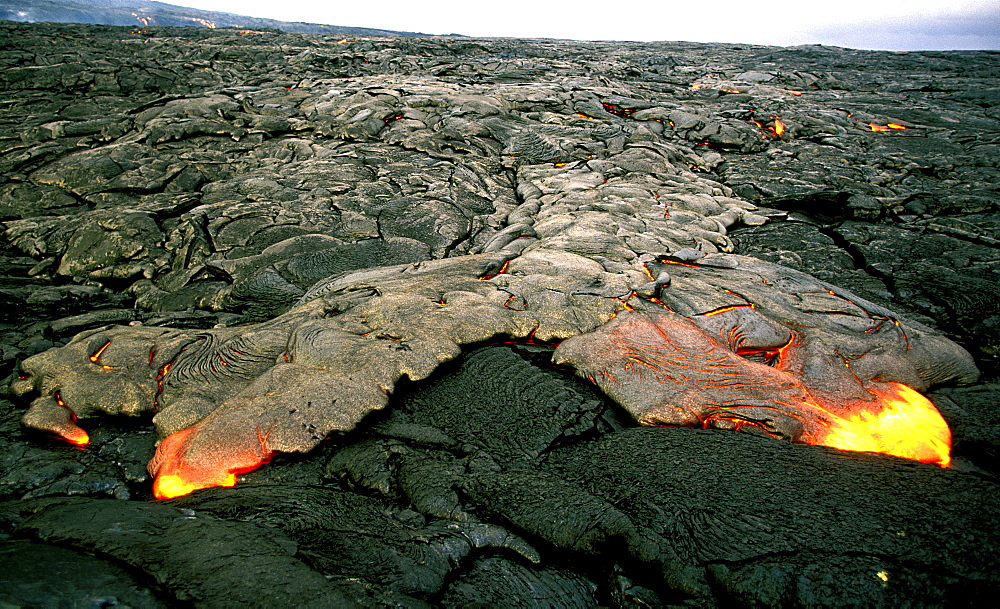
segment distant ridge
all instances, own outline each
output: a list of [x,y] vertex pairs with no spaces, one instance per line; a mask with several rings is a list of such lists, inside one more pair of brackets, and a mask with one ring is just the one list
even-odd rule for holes
[[271,28],[287,32],[341,34],[368,36],[426,36],[427,34],[367,28],[284,21],[188,8],[155,1],[133,0],[0,0],[0,19],[23,22],[42,22],[77,23],[128,26],[185,26],[209,28],[235,27],[248,29],[261,28]]

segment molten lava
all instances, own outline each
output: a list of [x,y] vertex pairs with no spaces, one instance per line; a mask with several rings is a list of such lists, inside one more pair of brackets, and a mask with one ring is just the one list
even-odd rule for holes
[[60,436],[61,438],[70,443],[77,446],[87,446],[90,442],[89,434],[81,428],[76,428],[68,431]]
[[488,280],[493,278],[498,275],[506,273],[510,262],[511,261],[507,260],[503,264],[499,270],[494,273],[489,272],[479,277],[480,280]]
[[190,21],[201,24],[203,26],[209,29],[216,29],[217,26],[212,21],[200,18],[189,17],[185,19],[187,19]]
[[141,16],[137,13],[131,11],[131,15],[136,18],[136,20],[145,26],[149,26],[154,24],[155,19],[151,17]]
[[157,499],[167,499],[182,496],[200,489],[221,486],[235,486],[239,474],[255,470],[269,461],[275,453],[266,447],[266,437],[261,437],[258,432],[257,437],[246,438],[237,433],[235,438],[198,438],[204,431],[196,425],[171,434],[162,441],[148,467],[150,473],[154,476],[153,493]]
[[774,138],[779,138],[786,132],[786,125],[776,116],[770,116],[771,124],[769,125],[757,120],[751,120],[749,121],[757,126],[763,133],[762,138],[766,140],[768,136]]
[[[153,488],[154,496],[158,499],[170,499],[186,495],[201,488],[207,488],[208,486],[201,486],[187,481],[178,475],[165,475],[159,477],[154,481]],[[230,474],[223,480],[210,486],[235,486],[236,480],[236,474]]]
[[896,123],[889,123],[885,125],[881,125],[873,122],[868,124],[872,132],[881,132],[890,131],[896,129],[904,129],[908,128],[903,125]]
[[572,366],[580,376],[590,379],[643,425],[762,431],[775,438],[860,452],[876,452],[945,466],[949,465],[951,436],[947,424],[931,402],[911,388],[900,383],[862,379],[849,370],[846,374],[826,369],[822,375],[800,375],[810,346],[806,335],[788,330],[785,344],[776,345],[783,331],[771,326],[748,300],[746,305],[727,306],[688,318],[673,312],[624,310],[594,332],[565,339],[553,356],[554,363]]
[[89,434],[83,429],[76,425],[77,418],[75,413],[67,406],[58,393],[53,396],[58,406],[66,410],[66,419],[63,424],[56,432],[60,438],[72,444],[79,446],[84,446],[90,443]]
[[908,386],[898,383],[886,383],[879,386],[867,386],[868,390],[879,398],[875,405],[861,407],[853,414],[843,417],[834,417],[829,431],[818,439],[818,444],[852,451],[877,452],[929,463],[935,463],[945,467],[950,463],[951,434],[947,424],[939,412],[929,400]]

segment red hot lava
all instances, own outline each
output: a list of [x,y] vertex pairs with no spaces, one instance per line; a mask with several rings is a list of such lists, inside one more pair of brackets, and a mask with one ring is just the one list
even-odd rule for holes
[[[589,378],[643,424],[738,430],[754,426],[770,435],[800,443],[828,446],[845,450],[878,452],[944,466],[949,465],[951,437],[947,424],[930,401],[903,383],[867,381],[857,395],[833,397],[811,389],[807,381],[789,373],[799,345],[794,335],[783,345],[775,348],[750,346],[735,351],[690,319],[669,311],[624,311],[595,332],[570,338],[561,344],[553,358],[556,363],[572,366],[581,377]],[[711,318],[751,307],[725,307],[703,314]],[[748,355],[762,356],[763,361],[753,361]]]

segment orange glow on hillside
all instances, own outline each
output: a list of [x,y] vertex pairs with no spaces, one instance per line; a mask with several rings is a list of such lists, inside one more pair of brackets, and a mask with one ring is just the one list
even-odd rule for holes
[[198,23],[207,28],[212,29],[216,29],[216,25],[212,21],[200,18],[188,17],[187,19],[193,22]]
[[870,407],[859,408],[856,413],[843,417],[834,417],[829,431],[815,443],[844,450],[868,452],[877,452],[939,465],[945,467],[950,463],[951,433],[945,420],[929,400],[908,386],[898,383],[886,383],[884,389],[869,386],[868,390],[879,397],[879,401]]

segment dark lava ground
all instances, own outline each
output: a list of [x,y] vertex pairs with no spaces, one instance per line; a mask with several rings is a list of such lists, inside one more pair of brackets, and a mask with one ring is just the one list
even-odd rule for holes
[[[0,392],[19,376],[23,359],[64,344],[77,333],[111,323],[205,330],[264,320],[283,313],[323,278],[367,268],[534,247],[533,243],[593,258],[610,274],[647,254],[687,247],[747,255],[805,272],[940,331],[970,351],[983,375],[975,386],[937,388],[930,395],[953,429],[955,465],[949,468],[713,430],[638,427],[595,387],[547,364],[551,347],[531,342],[472,346],[425,381],[399,383],[387,408],[307,454],[284,454],[230,488],[209,489],[169,501],[152,501],[147,467],[157,436],[148,417],[89,419],[90,445],[82,450],[20,426],[30,399],[0,393],[0,604],[7,606],[726,606],[976,606],[1000,592],[1000,410],[1000,207],[1000,52],[872,52],[820,46],[777,48],[746,45],[340,37],[184,28],[128,28],[0,22],[0,295]],[[642,198],[680,209],[662,233],[643,234],[560,220],[565,214],[632,213]]]

